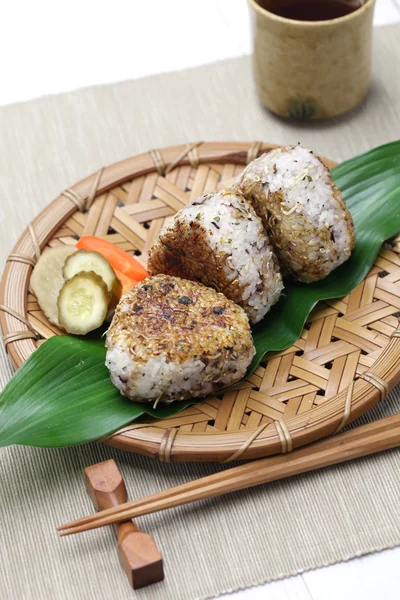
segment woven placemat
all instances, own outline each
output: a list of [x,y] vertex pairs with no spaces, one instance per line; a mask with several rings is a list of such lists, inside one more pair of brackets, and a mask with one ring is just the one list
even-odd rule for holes
[[[301,142],[338,161],[375,146],[400,137],[397,107],[400,96],[400,26],[392,26],[375,32],[375,70],[373,87],[364,104],[350,114],[329,123],[293,124],[276,119],[258,105],[254,95],[248,56],[187,71],[49,97],[0,109],[0,269],[23,228],[61,190],[102,166],[149,148],[202,139],[263,139],[279,144]],[[381,455],[202,503],[142,518],[140,524],[153,534],[165,558],[166,581],[137,592],[137,598],[183,600],[212,597],[229,590],[242,588],[400,544],[400,452],[396,450]],[[99,530],[59,540],[54,526],[93,510],[84,490],[82,471],[85,466],[112,457],[119,463],[133,498],[221,470],[221,464],[164,464],[95,444],[70,449],[45,450],[20,447],[1,449],[0,596],[10,599],[131,599],[132,593],[118,563],[115,541],[112,530]],[[398,389],[360,422],[400,411],[400,394]],[[13,372],[3,350],[0,354],[0,385],[4,385]]]

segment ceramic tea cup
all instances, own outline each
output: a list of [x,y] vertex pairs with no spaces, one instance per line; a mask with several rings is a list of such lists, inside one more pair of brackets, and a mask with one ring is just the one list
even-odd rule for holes
[[[253,58],[253,71],[257,93],[262,103],[273,112],[280,116],[303,120],[329,118],[343,114],[358,105],[368,91],[371,75],[372,24],[375,0],[358,0],[362,5],[349,14],[332,19],[307,21],[281,16],[277,13],[287,14],[287,6],[301,0],[248,0],[251,14],[254,47]],[[356,0],[342,0],[353,7]],[[312,0],[323,4],[327,0]]]

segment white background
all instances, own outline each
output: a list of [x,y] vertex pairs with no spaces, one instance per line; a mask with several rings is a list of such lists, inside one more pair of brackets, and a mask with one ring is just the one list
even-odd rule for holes
[[[70,0],[61,3],[56,0],[0,0],[0,105],[27,100],[41,95],[57,93],[91,85],[135,78],[166,71],[177,70],[252,52],[246,0]],[[377,0],[375,20],[378,25],[400,20],[400,0]]]
[[[2,0],[0,16],[0,58],[1,64],[0,105],[27,100],[38,96],[63,92],[86,86],[140,77],[156,73],[182,69],[252,52],[246,0],[107,0],[69,0],[63,3],[47,0],[13,0],[6,3]],[[229,600],[394,600],[400,597],[400,548],[386,551],[247,590],[228,596]],[[400,21],[400,0],[377,0],[375,22],[377,26]]]

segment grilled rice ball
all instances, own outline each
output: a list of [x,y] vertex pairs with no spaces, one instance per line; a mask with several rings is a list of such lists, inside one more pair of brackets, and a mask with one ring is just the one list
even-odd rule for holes
[[205,396],[236,382],[244,375],[255,353],[248,318],[243,310],[219,293],[198,283],[164,275],[159,275],[142,281],[121,298],[106,337],[107,356],[106,361],[112,381],[124,396],[139,402],[170,402]]
[[354,228],[352,218],[328,169],[318,157],[304,147],[299,145],[279,148],[263,155],[249,164],[239,177],[233,189],[243,194],[252,203],[257,214],[261,217],[275,249],[283,272],[303,282],[311,282],[325,278],[329,273],[349,258],[354,245]]
[[282,278],[276,256],[261,222],[251,205],[242,196],[229,191],[207,194],[180,210],[160,233],[149,254],[148,269],[151,274],[164,273],[200,282],[219,291],[242,307],[246,312],[251,323],[256,323],[261,320],[273,304],[277,302],[283,288]]

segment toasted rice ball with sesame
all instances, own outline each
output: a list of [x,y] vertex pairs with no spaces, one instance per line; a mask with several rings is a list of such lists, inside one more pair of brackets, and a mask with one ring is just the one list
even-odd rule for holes
[[311,282],[325,278],[329,273],[348,259],[354,246],[354,228],[352,218],[328,169],[312,151],[299,145],[279,148],[263,155],[249,164],[239,177],[233,189],[245,195],[263,221],[277,254],[282,271],[303,282]]
[[170,402],[206,396],[238,381],[243,377],[255,353],[248,319],[243,309],[212,289],[197,283],[165,275],[159,275],[142,281],[121,298],[106,336],[107,357],[106,362],[112,382],[124,396],[139,402]]
[[246,311],[251,323],[256,323],[261,320],[273,304],[277,302],[283,288],[282,279],[275,254],[261,221],[250,204],[241,196],[228,191],[203,195],[192,204],[180,210],[160,233],[150,252],[148,264],[149,272],[153,274],[164,273],[200,282],[219,291],[238,304]]

